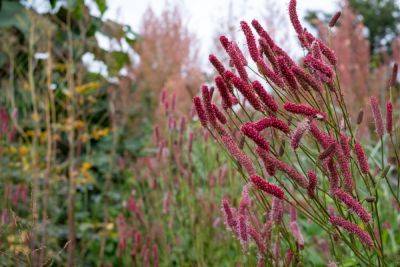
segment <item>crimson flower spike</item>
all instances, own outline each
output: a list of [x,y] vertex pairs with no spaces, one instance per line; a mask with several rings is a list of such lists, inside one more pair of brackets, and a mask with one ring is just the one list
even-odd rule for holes
[[215,119],[216,117],[221,124],[226,124],[227,122],[227,120],[225,116],[219,109],[215,104],[212,104],[212,108]]
[[291,136],[291,145],[294,150],[295,150],[299,147],[300,143],[301,140],[303,136],[310,128],[310,121],[309,119],[305,119],[299,123],[298,124],[296,128],[293,132]]
[[224,145],[229,152],[237,161],[248,173],[250,175],[252,175],[256,173],[252,162],[248,156],[241,150],[240,149],[234,139],[229,135],[223,135],[222,137],[221,135],[221,140]]
[[361,169],[362,173],[367,174],[369,173],[369,169],[370,169],[366,155],[360,143],[356,142],[354,147],[354,151],[356,155],[357,159]]
[[232,107],[232,103],[230,93],[228,88],[224,80],[221,76],[217,76],[216,78],[215,76],[215,82],[221,96],[222,100],[222,107],[225,109]]
[[329,78],[332,78],[334,74],[334,73],[331,67],[326,64],[321,60],[318,59],[314,57],[310,54],[308,54],[304,59],[304,63],[314,69],[321,72]]
[[231,73],[231,74],[228,75],[231,76],[231,80],[234,85],[249,102],[254,109],[257,110],[261,110],[261,105],[256,95],[249,84],[245,81],[242,79]]
[[370,103],[373,116],[375,124],[376,132],[381,139],[383,137],[384,131],[383,121],[381,113],[379,106],[378,100],[376,97],[372,96],[370,99]]
[[254,81],[252,84],[253,88],[259,97],[262,102],[272,111],[275,112],[278,110],[278,106],[275,100],[272,95],[269,94],[261,84],[259,81]]
[[212,97],[209,89],[208,86],[204,85],[203,84],[201,88],[202,92],[202,96],[203,102],[206,112],[207,117],[209,122],[213,123],[215,120],[214,112],[212,106],[211,99]]
[[332,158],[328,160],[327,166],[329,173],[329,175],[330,191],[333,192],[339,187],[339,177],[335,164],[334,160]]
[[268,154],[268,151],[260,147],[257,147],[256,152],[259,155],[263,162],[266,170],[267,172],[270,176],[274,176],[276,172],[276,169],[274,164],[269,158],[267,154]]
[[260,38],[259,41],[260,46],[262,51],[266,56],[269,62],[271,63],[272,67],[276,73],[279,73],[279,70],[278,63],[271,47],[264,38]]
[[273,50],[276,45],[272,38],[270,36],[256,19],[253,19],[251,24],[257,32],[260,37],[265,40],[268,45]]
[[209,60],[210,62],[218,72],[221,76],[223,76],[225,72],[225,67],[223,65],[215,55],[211,54],[209,56]]
[[260,147],[268,151],[269,149],[269,143],[261,136],[257,130],[253,128],[253,126],[249,123],[245,123],[245,124],[241,126],[241,130],[245,135],[251,139]]
[[200,97],[197,96],[193,98],[193,100],[194,106],[200,121],[203,127],[206,127],[207,125],[208,120],[207,119],[206,113],[202,104],[201,101]]
[[225,223],[227,228],[232,230],[235,234],[238,234],[238,230],[236,217],[234,213],[234,210],[232,209],[228,199],[227,198],[223,198],[221,205],[221,209],[224,215],[225,219]]
[[333,28],[335,26],[341,15],[341,13],[339,10],[338,13],[337,11],[331,19],[328,25],[329,25],[330,28]]
[[317,176],[314,171],[310,170],[307,172],[307,176],[309,180],[309,184],[307,189],[308,195],[312,198],[316,197],[315,196],[316,189],[318,181]]
[[296,114],[302,115],[310,117],[317,118],[325,120],[326,118],[326,114],[308,105],[304,104],[298,104],[290,102],[286,102],[284,105],[284,109],[289,112]]
[[359,202],[355,199],[349,194],[340,189],[338,189],[334,192],[334,196],[342,202],[351,210],[355,212],[364,222],[368,223],[371,219],[371,214],[366,211]]
[[259,52],[254,35],[253,34],[250,27],[249,26],[245,21],[241,21],[240,24],[243,32],[245,36],[247,42],[248,48],[250,55],[254,62],[257,62],[259,57]]
[[272,195],[279,199],[283,199],[284,198],[284,194],[283,190],[279,187],[273,184],[268,182],[264,179],[257,175],[253,175],[249,177],[251,181],[255,186],[257,188],[260,190]]
[[356,235],[363,243],[372,248],[374,245],[372,240],[369,234],[365,231],[361,229],[358,225],[351,222],[341,217],[331,215],[329,219],[332,225],[340,227],[344,229],[348,232]]
[[397,79],[398,69],[398,63],[395,63],[393,67],[392,72],[391,79],[389,85],[390,87],[394,87],[396,83]]
[[292,24],[295,30],[300,37],[303,33],[303,28],[299,20],[296,8],[297,2],[296,0],[291,0],[289,4],[289,16]]
[[279,75],[269,68],[265,62],[261,57],[259,57],[257,63],[258,70],[259,70],[262,75],[263,75],[271,81],[277,86],[281,88],[284,86],[282,79],[279,76]]
[[282,132],[286,134],[289,134],[290,130],[288,125],[283,121],[275,117],[271,116],[272,117],[267,117],[262,119],[258,121],[253,123],[253,127],[258,131],[261,131],[267,128],[271,127],[281,131]]
[[288,85],[292,92],[296,94],[298,90],[298,87],[296,79],[288,65],[289,65],[287,61],[284,56],[279,56],[277,59],[280,71],[282,75],[282,76]]
[[308,84],[312,89],[318,92],[322,92],[323,89],[322,84],[311,75],[305,71],[300,67],[296,65],[291,67],[291,69],[294,74],[298,80],[301,80]]
[[386,104],[386,129],[389,134],[392,134],[393,126],[393,106],[390,100],[388,100]]

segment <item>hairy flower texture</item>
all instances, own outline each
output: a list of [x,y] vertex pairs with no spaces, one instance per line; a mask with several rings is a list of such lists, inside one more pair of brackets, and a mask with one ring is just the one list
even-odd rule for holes
[[386,104],[386,131],[390,134],[392,133],[393,127],[393,106],[390,100],[388,100]]
[[284,86],[283,82],[279,75],[277,74],[272,70],[268,67],[264,60],[260,57],[259,59],[258,57],[257,65],[258,69],[262,75],[263,75],[271,81],[277,86],[281,88]]
[[318,59],[314,57],[310,54],[308,54],[304,59],[304,63],[308,66],[315,70],[320,72],[327,76],[330,80],[332,78],[334,73],[333,72],[332,68],[326,64],[321,60]]
[[213,111],[211,99],[212,97],[209,89],[208,86],[204,85],[203,84],[201,88],[202,94],[202,98],[203,102],[206,112],[207,117],[209,122],[214,123],[216,118],[215,119],[214,113],[214,109]]
[[341,217],[331,215],[329,219],[332,225],[340,227],[351,233],[355,235],[365,244],[370,247],[373,247],[373,242],[369,234],[365,231],[361,229],[358,225],[351,222]]
[[211,63],[221,76],[223,76],[225,72],[225,68],[218,58],[215,55],[211,54],[209,56],[209,62]]
[[307,176],[309,180],[309,184],[307,189],[308,195],[312,198],[316,197],[315,196],[316,187],[318,182],[317,176],[315,172],[311,170],[310,169],[307,173]]
[[247,42],[248,48],[250,55],[254,62],[257,62],[259,57],[259,52],[254,35],[253,34],[250,27],[249,26],[245,21],[241,21],[240,24],[243,32],[245,36]]
[[335,163],[333,159],[331,157],[327,163],[327,168],[329,172],[329,176],[330,190],[331,192],[335,192],[336,189],[339,188],[339,177]]
[[349,209],[355,212],[363,221],[367,223],[371,220],[371,214],[366,211],[359,202],[355,199],[349,194],[340,189],[338,189],[334,192],[334,196],[345,204],[348,208]]
[[248,156],[241,150],[239,148],[237,144],[230,135],[224,135],[220,137],[222,141],[225,146],[230,153],[238,162],[248,173],[250,175],[252,175],[256,173],[256,172],[252,163],[252,162]]
[[311,50],[312,54],[313,57],[319,60],[321,60],[322,56],[322,54],[320,46],[318,42],[316,41],[314,41],[311,46]]
[[384,132],[383,120],[382,118],[381,111],[379,107],[378,99],[376,97],[372,96],[370,99],[370,103],[373,116],[375,124],[376,132],[380,138],[383,136]]
[[319,39],[317,39],[317,41],[321,50],[322,53],[331,64],[331,65],[335,66],[337,63],[337,57],[334,51],[330,48],[324,43]]
[[242,196],[241,200],[239,204],[239,214],[241,214],[245,215],[247,210],[250,206],[251,204],[251,200],[249,194],[249,189],[250,185],[248,184],[247,184],[243,187],[242,192]]
[[239,75],[244,81],[248,81],[248,76],[247,72],[244,67],[245,65],[241,53],[239,49],[235,44],[231,44],[228,49],[228,53],[231,59],[234,66],[239,74]]
[[260,38],[259,41],[260,46],[262,51],[265,55],[270,63],[273,69],[276,73],[279,73],[279,69],[277,60],[270,45],[268,43],[265,38]]
[[256,110],[261,110],[261,105],[256,95],[252,89],[250,84],[249,84],[242,79],[234,75],[233,76],[231,79],[234,85],[249,102],[252,107]]
[[194,107],[195,107],[197,114],[201,123],[203,127],[206,127],[207,125],[208,120],[207,119],[206,113],[202,104],[201,101],[200,97],[197,96],[193,98]]
[[285,110],[292,113],[306,116],[311,117],[317,118],[322,117],[325,121],[326,115],[326,114],[306,104],[298,104],[290,102],[286,102],[283,107],[284,107]]
[[306,189],[308,188],[308,180],[296,170],[296,169],[285,162],[284,162],[273,157],[268,155],[271,162],[273,162],[277,169],[278,169],[284,172],[290,178],[295,181],[302,187]]
[[341,149],[346,160],[349,160],[351,156],[350,153],[351,153],[351,149],[349,143],[349,137],[347,137],[345,133],[341,132],[340,135],[340,143]]
[[315,121],[312,121],[310,125],[310,131],[314,138],[321,144],[324,149],[326,149],[330,146],[332,142],[334,142],[333,138],[329,135],[321,131],[318,127]]
[[356,142],[354,147],[354,151],[356,155],[357,159],[358,162],[361,169],[362,173],[367,174],[368,174],[370,169],[366,155],[360,143]]
[[322,84],[311,75],[304,70],[300,67],[296,65],[294,65],[291,70],[295,76],[299,81],[303,81],[307,84],[314,90],[318,92],[322,92],[323,86],[322,88]]
[[278,106],[273,96],[267,92],[265,88],[263,87],[259,81],[253,81],[252,84],[252,86],[254,90],[260,99],[271,111],[275,112],[278,110]]
[[303,34],[304,29],[301,24],[299,20],[296,8],[297,2],[297,0],[291,0],[289,4],[289,16],[292,24],[296,32],[299,36]]
[[271,210],[269,214],[269,220],[275,222],[273,223],[278,224],[282,221],[284,210],[284,204],[283,200],[279,198],[273,197],[272,200]]
[[277,198],[282,199],[284,198],[284,194],[283,190],[279,187],[273,184],[268,182],[264,179],[257,175],[251,175],[250,178],[251,182],[255,185],[255,187],[262,191],[263,191],[276,197]]
[[291,146],[295,151],[299,146],[300,142],[303,136],[310,128],[310,121],[309,119],[305,119],[299,123],[298,124],[296,128],[292,133],[291,138]]
[[272,38],[270,36],[256,19],[253,19],[251,23],[254,28],[257,32],[260,37],[265,40],[268,45],[273,50],[276,45]]
[[289,134],[290,130],[288,125],[283,121],[275,117],[271,116],[270,117],[266,117],[258,121],[253,123],[253,127],[258,131],[262,131],[267,128],[271,127],[281,131],[286,134]]
[[394,87],[396,84],[398,72],[398,63],[394,63],[393,67],[392,72],[391,78],[389,84],[390,87]]
[[251,226],[248,230],[249,234],[254,241],[257,246],[259,254],[262,255],[265,253],[266,249],[266,247],[263,239],[261,235],[255,228]]
[[251,123],[246,123],[241,126],[241,130],[243,133],[245,135],[255,142],[258,146],[264,149],[269,150],[269,144],[260,134],[252,125]]
[[216,77],[215,78],[215,82],[221,96],[222,100],[222,106],[225,110],[231,107],[232,107],[232,103],[229,90],[225,83],[224,78],[223,80],[222,76],[218,76]]
[[225,116],[219,109],[215,104],[212,104],[212,108],[214,115],[214,117],[218,119],[218,122],[219,120],[221,124],[226,124],[227,122],[227,120]]
[[238,217],[238,225],[239,239],[243,247],[247,246],[248,240],[248,220],[247,215],[243,214],[239,214]]
[[296,94],[298,90],[298,85],[294,75],[289,66],[287,60],[282,56],[278,56],[277,59],[279,68],[282,75],[289,88]]
[[270,176],[274,176],[276,171],[276,167],[275,166],[268,156],[268,151],[260,147],[257,147],[256,151],[259,156],[262,160],[264,164],[265,168],[267,172]]
[[223,198],[221,204],[221,209],[223,213],[225,220],[226,227],[232,231],[236,234],[238,233],[238,227],[237,222],[236,215],[231,207],[229,200],[227,198]]
[[231,44],[231,43],[227,37],[223,35],[219,38],[221,44],[227,53],[229,53],[228,51]]
[[290,225],[290,229],[297,243],[300,247],[304,247],[304,239],[302,234],[299,228],[297,221],[297,214],[296,210],[292,205],[290,211],[291,216]]
[[336,143],[332,143],[318,156],[319,160],[324,160],[328,158],[332,158],[336,149]]
[[336,12],[329,22],[329,24],[328,24],[330,28],[333,28],[335,26],[341,15],[341,14],[340,10],[339,12]]
[[350,167],[350,148],[349,146],[347,137],[342,133],[340,135],[340,145],[338,144],[336,145],[335,150],[339,164],[340,169],[343,176],[343,182],[345,189],[349,192],[351,192],[354,188],[354,183],[351,172]]

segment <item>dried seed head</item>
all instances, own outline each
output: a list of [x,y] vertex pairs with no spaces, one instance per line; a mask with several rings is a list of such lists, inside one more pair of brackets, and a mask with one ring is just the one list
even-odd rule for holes
[[398,63],[395,63],[393,66],[392,73],[389,85],[391,86],[389,87],[394,87],[396,85],[398,70]]
[[331,19],[329,23],[329,27],[331,27],[331,28],[335,26],[341,15],[341,12],[339,11],[337,12],[336,12],[334,16]]
[[358,114],[357,119],[357,125],[360,125],[362,123],[364,115],[364,111],[361,109]]
[[389,134],[391,134],[393,129],[393,106],[390,100],[388,100],[386,104],[386,129]]

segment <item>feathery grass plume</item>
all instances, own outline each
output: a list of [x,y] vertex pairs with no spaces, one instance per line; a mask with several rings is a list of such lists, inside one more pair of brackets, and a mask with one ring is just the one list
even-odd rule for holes
[[225,223],[226,227],[232,231],[233,233],[237,235],[238,233],[238,223],[236,217],[236,213],[231,206],[229,201],[227,198],[223,198],[221,204],[221,209],[223,213],[225,219]]
[[304,29],[301,24],[299,20],[296,8],[297,2],[297,0],[290,0],[289,7],[288,12],[289,10],[289,16],[292,24],[297,34],[300,36],[303,34]]
[[300,143],[301,140],[303,136],[310,128],[310,121],[309,119],[305,119],[299,123],[298,124],[295,130],[292,132],[291,137],[291,147],[295,150],[299,147]]
[[351,233],[355,235],[360,239],[360,241],[366,245],[371,248],[374,246],[373,242],[369,234],[365,231],[361,229],[358,225],[351,222],[341,217],[331,215],[329,221],[330,221],[332,225],[343,228],[344,229],[350,233]]
[[203,84],[201,88],[202,94],[202,98],[203,102],[206,112],[207,118],[210,123],[214,123],[216,118],[215,118],[213,109],[212,107],[210,90],[209,90],[208,86],[204,85]]
[[228,74],[231,78],[231,80],[234,85],[240,92],[249,102],[252,107],[256,110],[261,110],[261,105],[256,95],[252,89],[251,85],[246,82],[242,79],[233,74],[233,76],[227,71]]
[[299,228],[297,221],[297,212],[295,207],[291,205],[290,210],[290,229],[292,233],[292,234],[300,248],[303,248],[304,246],[304,238]]
[[262,52],[263,52],[270,63],[274,71],[274,72],[279,73],[279,70],[278,63],[272,49],[264,38],[260,38],[259,40],[259,44]]
[[243,133],[245,135],[255,142],[257,145],[264,149],[269,150],[269,144],[259,133],[252,125],[251,123],[246,123],[241,126],[241,130]]
[[276,169],[273,163],[273,162],[270,161],[267,155],[268,151],[260,147],[257,147],[256,150],[256,152],[262,160],[264,164],[266,170],[269,175],[274,176],[276,171]]
[[214,67],[221,76],[223,76],[225,72],[225,68],[218,58],[213,54],[210,54],[209,57],[209,61]]
[[390,134],[392,134],[393,126],[393,106],[390,100],[388,100],[386,104],[386,131]]
[[222,137],[221,135],[221,140],[229,152],[247,172],[250,175],[256,174],[256,172],[253,165],[251,160],[250,159],[243,151],[239,149],[238,145],[236,143],[230,135],[223,135]]
[[307,84],[314,90],[318,92],[322,92],[323,88],[323,87],[320,81],[317,80],[311,75],[305,71],[300,67],[296,65],[294,65],[291,70],[297,79],[297,80],[302,81],[303,81]]
[[392,73],[389,85],[390,87],[394,87],[396,85],[398,70],[398,63],[394,63],[392,71]]
[[250,226],[248,230],[249,234],[254,241],[257,246],[259,255],[263,255],[265,253],[266,249],[266,247],[263,239],[261,235],[254,227]]
[[251,23],[254,28],[257,32],[260,37],[265,40],[269,47],[273,50],[276,45],[272,38],[270,36],[256,19],[253,19]]
[[287,60],[286,60],[284,56],[278,56],[277,59],[278,65],[283,78],[292,92],[296,94],[298,90],[298,85],[294,75],[290,68],[290,67]]
[[277,86],[281,88],[284,86],[283,82],[279,75],[269,68],[262,58],[258,58],[257,65],[259,72],[271,81]]
[[207,121],[206,111],[204,109],[203,105],[202,105],[200,97],[197,96],[193,98],[193,100],[194,106],[200,121],[203,127],[206,127],[207,125],[208,119]]
[[338,189],[334,192],[334,196],[345,204],[348,208],[349,209],[355,212],[364,222],[368,223],[371,219],[371,214],[366,211],[359,202],[355,199],[349,194],[340,189]]
[[370,103],[373,116],[375,124],[376,132],[381,139],[385,131],[384,130],[383,121],[380,108],[379,109],[379,104],[378,99],[374,96],[373,95],[370,99]]
[[225,110],[232,107],[232,103],[229,90],[225,83],[224,78],[223,80],[222,76],[219,76],[215,77],[215,82],[221,97],[222,101],[222,106]]
[[316,188],[318,181],[317,176],[315,172],[311,170],[310,169],[307,173],[307,176],[309,180],[309,184],[307,189],[308,195],[312,198],[316,197],[315,196]]
[[333,158],[330,158],[326,164],[326,166],[329,172],[329,178],[330,188],[330,192],[332,193],[337,189],[339,188],[339,175],[336,167]]
[[212,104],[212,108],[214,116],[214,117],[218,119],[218,122],[219,120],[221,124],[226,124],[227,122],[227,120],[225,116],[219,109],[215,104]]
[[275,117],[271,116],[270,117],[266,117],[260,120],[253,123],[253,127],[258,131],[262,131],[267,128],[271,127],[281,131],[286,134],[289,134],[290,130],[288,125],[283,121]]
[[354,147],[354,151],[356,155],[357,160],[361,169],[362,173],[367,174],[368,174],[370,169],[369,166],[367,158],[363,148],[362,147],[360,143],[356,142]]
[[255,187],[262,191],[263,191],[276,197],[277,198],[282,199],[284,198],[284,194],[283,190],[279,187],[273,184],[268,182],[264,179],[257,175],[251,175],[250,178],[251,182],[255,185]]
[[315,118],[321,118],[325,120],[326,118],[326,114],[306,104],[298,104],[291,102],[286,102],[283,107],[285,110],[291,113],[295,114],[302,115]]
[[260,99],[271,111],[275,112],[278,110],[278,106],[273,96],[267,92],[258,80],[252,82],[252,86],[254,90]]
[[332,143],[318,156],[319,160],[324,160],[328,158],[332,158],[336,149],[336,143],[332,142],[334,143]]
[[249,26],[245,21],[241,21],[240,24],[243,32],[245,36],[247,42],[248,48],[250,55],[254,62],[257,62],[259,58],[259,51],[256,42],[255,38]]
[[308,54],[305,58],[304,56],[304,61],[305,65],[317,71],[318,71],[327,76],[328,79],[332,79],[334,73],[331,67],[326,64],[321,60],[318,59],[314,57],[310,54]]
[[330,28],[333,28],[335,26],[341,15],[341,12],[339,11],[337,12],[336,12],[329,22],[329,24],[328,24]]

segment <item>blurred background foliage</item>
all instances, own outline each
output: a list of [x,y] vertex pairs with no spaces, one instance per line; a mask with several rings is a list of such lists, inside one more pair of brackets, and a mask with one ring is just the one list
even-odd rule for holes
[[[108,3],[104,0],[48,0],[48,7],[43,10],[30,6],[29,1],[1,1],[0,18],[0,177],[0,266],[59,266],[149,266],[158,263],[162,266],[231,266],[235,264],[254,266],[256,262],[248,262],[250,257],[242,256],[240,245],[225,231],[219,210],[220,199],[223,195],[238,200],[243,183],[216,144],[202,141],[209,138],[192,119],[191,100],[202,82],[212,81],[213,77],[203,70],[199,54],[199,39],[187,29],[182,11],[178,6],[167,4],[159,16],[150,9],[143,15],[141,28],[136,29],[103,18]],[[321,25],[332,14],[310,13],[308,18],[321,37],[325,37],[337,52],[340,59],[339,68],[347,100],[354,104],[351,111],[354,116],[365,106],[366,96],[384,89],[393,59],[400,62],[399,5],[394,1],[351,1],[341,1],[343,15],[337,31],[330,33]],[[272,0],[266,0],[264,20],[275,37],[284,42],[287,38],[279,33],[287,31],[288,24],[283,23],[283,14],[270,9]],[[222,32],[237,35],[237,17],[232,14],[215,29],[216,36]],[[318,267],[324,260],[318,251],[312,251],[311,263]],[[309,226],[304,236],[318,236],[317,229]],[[369,134],[367,122],[363,134]]]

